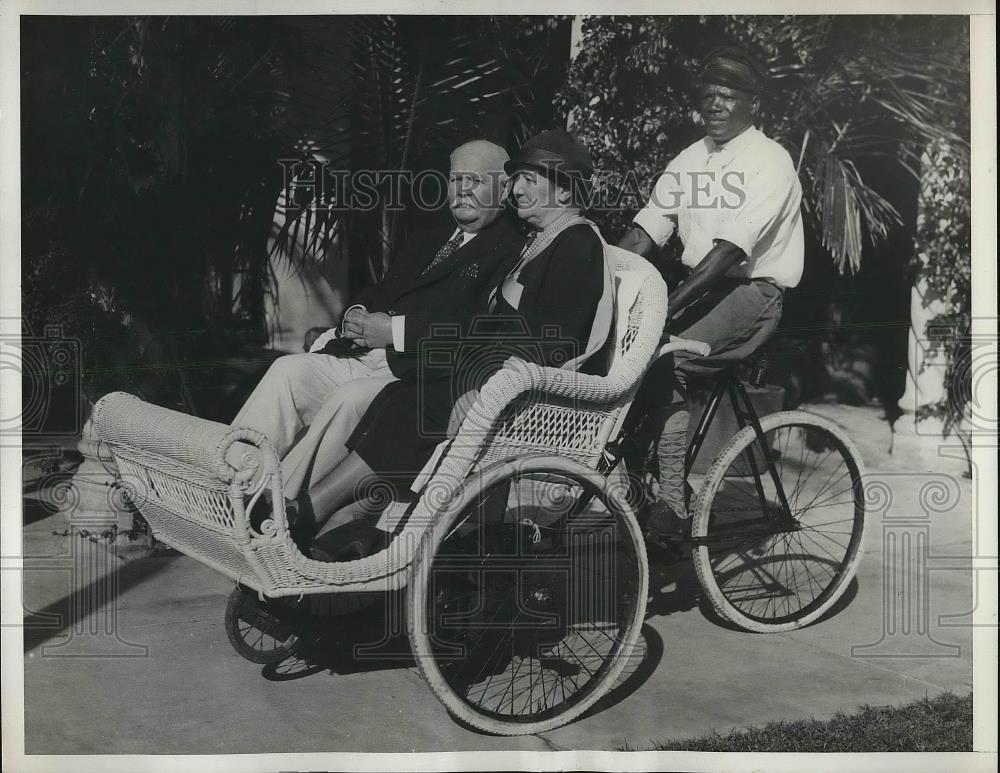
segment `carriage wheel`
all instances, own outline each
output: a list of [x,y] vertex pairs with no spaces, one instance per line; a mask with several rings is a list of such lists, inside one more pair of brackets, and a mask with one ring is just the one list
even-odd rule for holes
[[[408,591],[408,632],[417,663],[436,695],[455,716],[477,729],[504,735],[538,733],[566,724],[591,707],[619,677],[638,638],[647,600],[648,568],[640,530],[624,498],[603,476],[577,463],[556,457],[532,457],[495,464],[465,482],[425,535],[412,565]],[[586,493],[595,497],[583,514],[571,514],[574,504]]]
[[277,600],[260,601],[253,591],[237,586],[230,595],[225,612],[225,629],[230,642],[239,655],[250,662],[260,664],[278,664],[296,650],[300,638],[294,628],[295,601]]
[[[800,410],[771,414],[760,421],[766,440],[763,449],[751,427],[743,428],[713,462],[697,500],[692,525],[693,560],[700,584],[717,613],[744,629],[756,632],[777,632],[798,629],[822,617],[843,594],[856,571],[864,526],[865,507],[860,455],[843,431],[831,422]],[[775,479],[779,482],[789,508],[784,508]],[[765,453],[772,459],[775,476],[767,469]]]

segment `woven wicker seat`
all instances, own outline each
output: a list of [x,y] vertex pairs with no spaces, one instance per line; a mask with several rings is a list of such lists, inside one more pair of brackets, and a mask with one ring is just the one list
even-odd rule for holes
[[[123,484],[159,539],[261,593],[274,597],[315,593],[394,590],[407,584],[407,570],[421,537],[436,513],[466,477],[492,462],[538,453],[555,454],[595,468],[606,443],[616,435],[638,384],[656,354],[667,310],[667,288],[655,269],[641,257],[609,245],[606,249],[616,272],[618,306],[608,376],[596,376],[540,366],[511,358],[486,384],[394,540],[385,551],[357,561],[324,564],[305,557],[290,538],[284,512],[278,460],[268,440],[254,430],[215,423],[146,403],[127,393],[117,392],[104,396],[94,409],[94,427],[115,457]],[[248,525],[247,512],[256,507],[266,485],[276,510],[257,531]],[[245,454],[236,469],[229,463],[234,443],[249,444],[258,452]]]

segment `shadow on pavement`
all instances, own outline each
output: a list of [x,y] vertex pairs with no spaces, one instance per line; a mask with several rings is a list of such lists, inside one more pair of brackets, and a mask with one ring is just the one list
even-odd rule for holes
[[[744,629],[719,616],[708,598],[701,591],[692,561],[689,557],[671,559],[664,557],[655,558],[650,555],[650,596],[646,612],[646,619],[686,611],[697,607],[703,616],[713,624],[730,631],[744,631]],[[856,576],[848,585],[843,594],[823,616],[806,627],[811,627],[830,619],[848,607],[858,594],[859,586]]]
[[[123,593],[159,575],[181,554],[172,551],[162,555],[123,564],[113,570],[117,577],[102,576],[38,610],[24,609],[24,652],[27,653],[48,642],[68,632],[72,626],[81,624],[89,617],[100,612],[110,604],[117,603],[117,598]],[[27,565],[24,570],[25,584],[32,573]],[[69,570],[70,582],[73,583],[73,572]]]
[[[802,630],[810,628],[834,617],[847,607],[857,595],[859,586],[856,576],[850,582],[840,598],[818,619],[803,627]],[[704,617],[715,625],[730,631],[745,632],[745,629],[723,618],[715,611],[707,597],[703,597],[698,600],[698,607]]]
[[[403,626],[399,626],[400,607],[390,601],[375,605],[353,614],[320,621],[310,637],[297,652],[278,664],[264,666],[261,673],[268,681],[287,681],[316,676],[324,671],[333,676],[403,668],[414,669],[416,665]],[[582,718],[602,712],[623,701],[639,689],[655,671],[662,659],[664,648],[662,638],[649,624],[643,624],[636,647],[614,685]],[[477,728],[468,727],[472,732],[481,733]]]
[[378,596],[375,602],[353,613],[335,616],[320,614],[315,615],[315,625],[303,639],[296,652],[278,664],[265,666],[262,670],[262,676],[269,681],[286,681],[308,677],[324,672],[342,675],[396,669],[413,669],[415,664],[406,632],[402,591]]
[[580,717],[578,721],[602,712],[625,700],[640,688],[652,675],[660,664],[664,651],[663,639],[649,624],[644,624],[641,629],[639,641],[622,674],[608,692]]
[[698,606],[700,589],[691,559],[687,558],[668,561],[650,556],[649,567],[650,571],[649,588],[650,595],[646,611],[646,618],[663,616],[692,609]]

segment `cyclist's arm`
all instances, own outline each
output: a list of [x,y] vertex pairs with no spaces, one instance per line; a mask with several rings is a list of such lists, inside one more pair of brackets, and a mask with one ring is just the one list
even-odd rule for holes
[[734,268],[746,259],[746,255],[742,249],[725,240],[716,240],[715,245],[693,271],[690,276],[668,295],[669,318],[675,317],[685,308],[714,286],[722,278]]

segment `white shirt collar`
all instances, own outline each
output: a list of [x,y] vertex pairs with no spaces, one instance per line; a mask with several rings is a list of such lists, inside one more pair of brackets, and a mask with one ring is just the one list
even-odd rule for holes
[[751,124],[742,132],[721,146],[717,146],[715,140],[711,137],[706,135],[706,142],[709,153],[730,151],[731,152],[737,152],[743,147],[754,140],[760,133],[758,129]]
[[456,227],[449,238],[449,242],[453,238],[460,233],[462,234],[463,238],[462,244],[463,246],[473,239],[477,234],[479,232],[473,232],[463,231],[460,228]]

